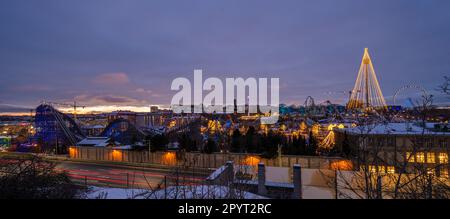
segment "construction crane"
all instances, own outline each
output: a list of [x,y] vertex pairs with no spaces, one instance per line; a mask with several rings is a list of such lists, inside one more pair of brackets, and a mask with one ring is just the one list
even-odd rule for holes
[[30,109],[30,121],[31,123],[33,119],[33,115],[34,109]]
[[73,113],[75,122],[77,119],[77,107],[80,107],[84,109],[86,106],[81,105],[77,105],[77,102],[75,101],[74,100],[73,104],[65,103],[52,102],[46,101],[42,101],[43,104],[55,105],[66,106],[73,107]]

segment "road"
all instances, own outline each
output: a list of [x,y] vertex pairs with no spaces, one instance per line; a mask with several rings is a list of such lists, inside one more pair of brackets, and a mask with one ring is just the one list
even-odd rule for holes
[[132,188],[155,188],[159,185],[163,187],[166,185],[173,185],[177,178],[180,183],[189,184],[193,184],[202,183],[206,176],[205,174],[195,173],[178,173],[178,178],[175,170],[168,169],[135,167],[115,165],[68,161],[58,161],[56,168],[59,171],[66,171],[72,180],[77,183],[103,187]]

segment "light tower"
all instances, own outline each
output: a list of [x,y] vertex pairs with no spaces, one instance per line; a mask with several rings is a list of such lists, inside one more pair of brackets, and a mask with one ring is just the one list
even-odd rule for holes
[[371,59],[367,48],[365,48],[364,54],[361,63],[357,78],[353,89],[351,92],[349,101],[347,104],[347,109],[360,109],[368,111],[369,110],[386,109],[387,107],[375,73]]

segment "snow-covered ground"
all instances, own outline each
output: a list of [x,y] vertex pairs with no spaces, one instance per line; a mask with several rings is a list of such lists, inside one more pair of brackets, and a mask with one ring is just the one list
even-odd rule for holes
[[450,135],[450,133],[448,132],[434,131],[434,125],[440,123],[426,123],[426,127],[419,126],[417,123],[389,123],[385,124],[381,123],[380,124],[365,126],[341,129],[336,129],[339,131],[345,131],[357,134],[362,133],[360,132],[371,134],[394,134],[401,135],[422,134],[423,131],[425,134],[435,134]]
[[90,187],[91,191],[87,194],[87,198],[90,199],[134,199],[138,198],[134,196],[142,193],[146,191],[147,190],[139,189],[131,189],[117,188],[97,187]]
[[179,187],[171,186],[164,189],[153,191],[138,189],[111,188],[95,187],[91,187],[91,192],[87,196],[88,199],[94,199],[98,198],[103,199],[226,199],[230,198],[245,199],[266,199],[266,197],[261,196],[248,192],[235,190],[231,190],[227,187],[223,186],[207,185],[198,185],[194,186],[177,186]]

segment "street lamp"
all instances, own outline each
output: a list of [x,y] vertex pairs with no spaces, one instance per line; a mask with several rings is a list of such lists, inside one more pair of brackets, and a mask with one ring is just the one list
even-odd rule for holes
[[279,167],[282,167],[282,156],[281,158],[282,152],[282,145],[280,144],[279,143],[277,152],[278,154],[278,161]]

